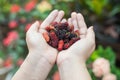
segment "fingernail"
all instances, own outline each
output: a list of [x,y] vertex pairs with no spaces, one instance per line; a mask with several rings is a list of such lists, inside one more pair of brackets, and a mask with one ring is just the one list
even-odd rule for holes
[[76,14],[76,12],[72,12],[72,15]]
[[77,16],[80,17],[83,15],[80,13],[78,13]]
[[39,21],[35,21],[35,24],[39,23],[37,22]]
[[65,11],[61,10],[58,12],[62,12],[65,13],[63,12]]
[[38,19],[36,22],[35,20],[35,25],[38,25],[39,23]]
[[89,27],[92,29],[93,29],[93,26]]
[[57,12],[59,10],[56,9],[54,10],[53,11],[53,12]]
[[65,14],[63,10],[60,10],[61,15],[64,15]]

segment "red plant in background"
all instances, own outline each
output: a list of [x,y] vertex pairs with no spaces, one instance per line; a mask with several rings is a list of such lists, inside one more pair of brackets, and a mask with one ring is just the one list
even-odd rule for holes
[[31,24],[29,23],[25,26],[25,29],[26,33],[31,26]]
[[20,22],[23,23],[25,23],[27,21],[25,17],[21,17],[23,18],[20,18]]
[[26,12],[30,12],[35,6],[36,3],[33,1],[28,2],[25,6],[25,10]]
[[18,39],[19,36],[17,32],[15,31],[11,31],[11,33],[10,31],[5,39],[3,39],[3,45],[5,46],[9,46],[13,41]]
[[21,58],[19,59],[18,59],[16,64],[19,66],[21,66],[24,61],[25,60]]
[[[25,28],[26,33],[31,26],[32,24],[33,23],[35,22],[30,22],[32,23],[27,23],[25,27]],[[42,22],[43,21],[39,21],[39,26]]]
[[9,28],[12,28],[10,29],[15,28],[19,25],[18,24],[17,21],[13,20],[8,23]]
[[7,67],[8,67],[12,66],[13,62],[13,61],[12,57],[8,57],[4,62],[4,66]]
[[11,6],[10,12],[12,13],[16,13],[20,11],[20,6],[16,4],[15,4]]
[[58,71],[56,72],[55,72],[53,76],[53,80],[60,80],[60,76]]

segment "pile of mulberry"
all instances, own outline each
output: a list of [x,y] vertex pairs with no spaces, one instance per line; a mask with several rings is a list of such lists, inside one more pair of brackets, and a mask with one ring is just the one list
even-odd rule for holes
[[67,22],[63,23],[61,23],[53,22],[52,24],[46,27],[46,31],[48,32],[43,33],[43,36],[48,44],[53,47],[59,50],[59,51],[67,49],[74,43],[79,40],[80,40],[79,33],[79,31],[78,30],[74,31],[74,27],[73,26],[69,26]]

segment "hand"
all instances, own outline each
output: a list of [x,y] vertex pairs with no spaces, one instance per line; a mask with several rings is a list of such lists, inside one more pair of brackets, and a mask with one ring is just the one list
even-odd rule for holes
[[29,49],[29,53],[25,60],[19,69],[13,77],[12,80],[22,80],[20,79],[25,80],[45,80],[48,75],[48,74],[52,68],[56,60],[58,50],[57,52],[57,50],[53,48],[48,45],[43,37],[43,32],[47,31],[45,30],[45,26],[46,27],[51,24],[51,23],[55,21],[58,22],[61,20],[64,15],[64,12],[62,11],[55,10],[51,12],[49,16],[45,19],[41,25],[40,26],[38,21],[37,21],[33,24],[32,25],[28,31],[26,35],[26,39],[28,48]]
[[54,64],[57,56],[58,51],[54,48],[48,45],[43,37],[42,33],[46,31],[45,28],[53,22],[59,22],[62,18],[64,16],[64,12],[62,11],[55,10],[51,12],[49,16],[45,19],[41,25],[40,26],[38,21],[37,21],[33,24],[32,25],[28,31],[26,36],[27,46],[28,44],[29,53],[33,53],[35,55],[33,56],[39,57],[37,56],[42,56],[46,58],[51,64]]
[[[80,34],[81,35],[79,35],[81,39],[74,43],[71,47],[66,50],[59,52],[59,54],[57,58],[57,63],[58,65],[67,60],[79,59],[77,60],[84,62],[85,62],[91,54],[92,52],[95,48],[95,36],[93,31],[93,27],[90,27],[88,30],[86,25],[87,24],[85,24],[83,16],[79,13],[78,14],[74,12],[71,14],[71,18],[68,19],[68,21],[69,25],[73,25],[74,26],[74,30],[78,30]],[[62,20],[62,22],[64,22],[67,20]]]
[[[78,14],[74,12],[71,14],[71,18],[68,19],[68,21],[69,25],[73,25],[74,27],[75,32],[77,30],[79,31],[80,35],[79,35],[81,39],[76,42],[70,47],[66,50],[64,50],[60,52],[59,53],[57,59],[57,63],[60,74],[60,76],[61,80],[92,80],[88,72],[85,62],[91,54],[95,47],[95,38],[93,30],[93,27],[90,27],[88,30],[84,21],[84,20],[83,16],[79,13]],[[64,19],[60,22],[65,22],[66,20]]]

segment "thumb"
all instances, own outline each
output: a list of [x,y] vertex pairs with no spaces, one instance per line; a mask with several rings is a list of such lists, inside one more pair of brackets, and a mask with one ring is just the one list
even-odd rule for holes
[[37,20],[36,22],[32,24],[28,31],[28,33],[37,32],[38,32],[39,26],[39,22]]
[[89,40],[95,40],[95,34],[93,30],[93,26],[92,26],[88,28],[86,38]]

